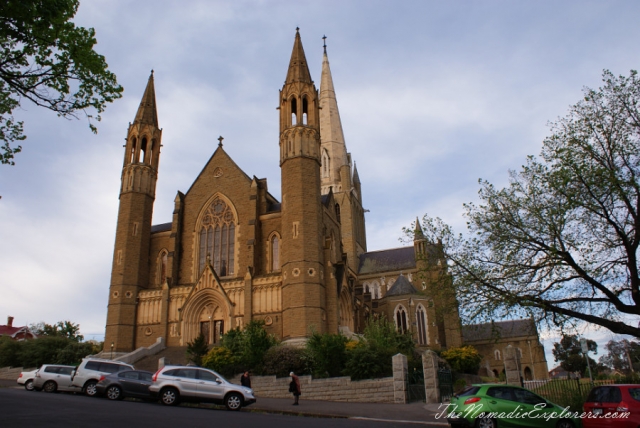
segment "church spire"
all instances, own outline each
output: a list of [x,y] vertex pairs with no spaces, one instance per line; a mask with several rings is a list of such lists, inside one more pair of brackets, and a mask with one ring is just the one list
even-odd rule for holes
[[296,34],[288,71],[285,83],[286,84],[297,82],[312,83],[311,76],[308,67],[298,28],[296,28]]
[[140,123],[149,124],[158,127],[158,122],[156,104],[154,82],[154,72],[152,70],[144,93],[135,118],[134,123]]
[[[322,186],[324,191],[323,193],[327,193],[330,186],[338,187],[340,180],[340,172],[341,168],[349,163],[343,131],[330,67],[326,49],[326,41],[324,47],[320,92],[320,132],[323,155],[322,160],[328,167],[325,169],[323,164]],[[325,41],[327,37],[322,37]]]

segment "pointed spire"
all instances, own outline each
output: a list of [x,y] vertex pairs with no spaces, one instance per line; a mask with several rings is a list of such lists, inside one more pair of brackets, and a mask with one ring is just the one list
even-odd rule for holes
[[420,222],[418,217],[416,217],[416,224],[414,232],[414,241],[425,240],[425,239],[422,228],[421,227]]
[[154,82],[154,73],[151,69],[151,73],[143,96],[135,118],[134,123],[141,123],[150,124],[158,127]]
[[296,34],[292,53],[289,68],[285,82],[286,84],[296,82],[312,83],[311,78],[306,59],[299,32],[299,28],[296,28]]
[[354,162],[354,169],[353,176],[352,180],[354,184],[356,183],[360,183],[359,175],[357,169],[357,167],[355,161]]

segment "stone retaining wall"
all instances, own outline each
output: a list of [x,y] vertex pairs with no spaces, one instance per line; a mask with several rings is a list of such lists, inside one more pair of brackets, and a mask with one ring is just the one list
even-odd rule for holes
[[[22,367],[16,368],[5,367],[5,368],[0,369],[0,379],[7,380],[17,380],[21,372],[24,371]],[[33,370],[34,369],[30,369],[26,371]]]

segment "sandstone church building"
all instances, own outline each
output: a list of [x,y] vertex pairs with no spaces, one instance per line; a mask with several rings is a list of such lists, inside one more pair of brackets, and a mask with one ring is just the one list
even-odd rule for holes
[[441,348],[462,345],[462,332],[455,299],[440,290],[445,265],[439,245],[425,241],[417,222],[414,246],[368,252],[361,185],[351,154],[347,152],[325,45],[319,92],[311,77],[298,31],[279,100],[279,141],[272,146],[280,151],[281,202],[269,193],[266,179],[247,175],[223,149],[222,141],[186,193],[177,191],[171,223],[151,225],[162,137],[157,115],[153,72],[149,80],[133,123],[129,127],[126,140],[104,347],[122,353],[153,344],[159,336],[165,338],[167,346],[184,346],[202,333],[209,344],[217,343],[225,332],[257,319],[264,322],[265,328],[287,344],[302,344],[313,331],[348,334],[361,332],[368,317],[384,315],[401,331],[411,331],[419,347]]

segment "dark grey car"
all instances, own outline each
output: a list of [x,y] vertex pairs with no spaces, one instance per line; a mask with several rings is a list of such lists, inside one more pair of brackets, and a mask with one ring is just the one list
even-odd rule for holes
[[101,376],[99,381],[96,387],[98,394],[106,396],[109,400],[118,400],[129,397],[144,399],[151,399],[149,388],[152,382],[153,373],[147,371],[135,370],[124,371]]

